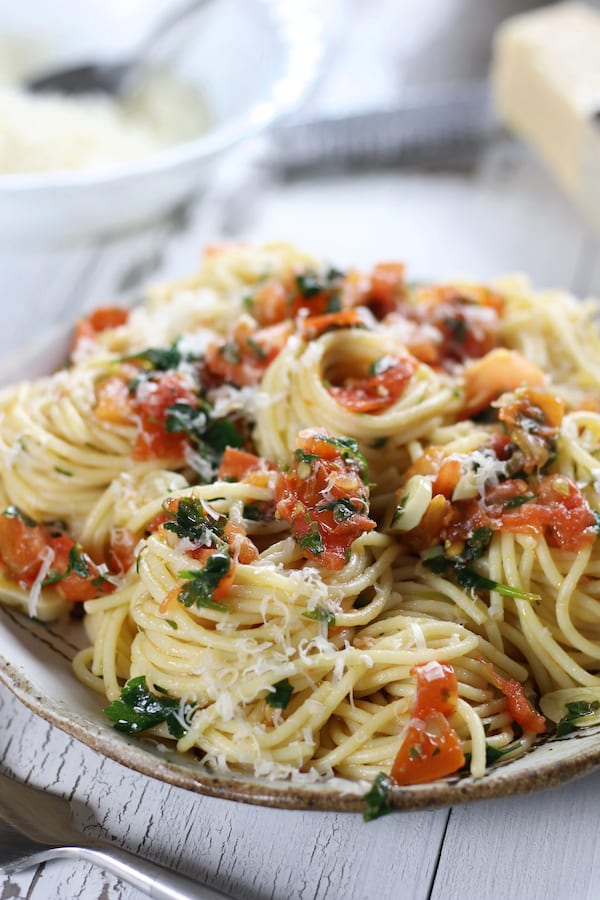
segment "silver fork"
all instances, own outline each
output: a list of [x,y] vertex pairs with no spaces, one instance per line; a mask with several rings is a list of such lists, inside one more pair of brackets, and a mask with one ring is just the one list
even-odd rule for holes
[[227,895],[191,880],[184,876],[152,863],[101,839],[86,837],[73,826],[71,820],[71,804],[65,799],[23,784],[0,774],[0,871],[15,872],[61,857],[83,860],[95,864],[117,876],[157,900],[223,900]]

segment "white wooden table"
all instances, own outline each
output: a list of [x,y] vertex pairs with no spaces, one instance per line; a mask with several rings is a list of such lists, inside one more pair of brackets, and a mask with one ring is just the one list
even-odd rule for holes
[[[78,823],[87,833],[102,835],[127,848],[246,900],[351,900],[397,898],[409,900],[504,900],[582,900],[600,897],[600,845],[598,823],[600,772],[549,792],[427,812],[397,814],[366,825],[359,816],[263,809],[194,795],[137,774],[103,758],[26,711],[5,688],[0,688],[0,768],[26,781],[85,803],[89,814]],[[4,354],[57,321],[64,321],[151,276],[181,273],[193,267],[203,242],[223,235],[253,239],[286,238],[339,264],[369,265],[379,259],[405,259],[413,276],[449,277],[459,274],[485,278],[516,269],[528,272],[538,285],[561,285],[581,293],[600,292],[599,243],[526,152],[507,143],[490,147],[473,170],[461,173],[388,171],[284,183],[266,179],[259,191],[244,192],[242,209],[217,190],[210,203],[191,209],[185,221],[180,217],[127,239],[59,250],[0,251],[0,302],[3,315],[0,350]],[[85,863],[56,862],[16,877],[0,878],[0,900],[73,900],[132,900],[142,895]],[[420,4],[431,14],[432,3]]]

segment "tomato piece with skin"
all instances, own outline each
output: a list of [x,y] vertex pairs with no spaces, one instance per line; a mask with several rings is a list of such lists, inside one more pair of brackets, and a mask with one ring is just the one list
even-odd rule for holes
[[465,765],[465,758],[460,739],[443,714],[434,711],[424,719],[412,719],[403,744],[392,766],[391,777],[398,785],[413,785],[427,783],[453,774]]
[[521,683],[514,679],[505,679],[496,672],[491,663],[481,660],[488,676],[493,685],[504,694],[507,699],[507,708],[514,721],[526,732],[541,734],[547,730],[546,722],[543,716],[536,711],[526,696]]
[[549,475],[536,479],[532,487],[533,499],[515,508],[501,511],[499,527],[503,530],[520,533],[545,534],[550,544],[575,553],[596,539],[595,518],[589,505],[578,486],[571,479],[561,475]]
[[29,525],[18,515],[9,515],[5,513],[0,516],[0,557],[7,573],[27,587],[31,587],[39,571],[41,560],[41,555],[48,544],[47,537],[42,526],[36,525]]
[[344,457],[341,446],[324,433],[305,430],[298,435],[296,453],[289,471],[280,476],[275,493],[276,516],[290,522],[292,534],[306,557],[330,569],[339,570],[345,565],[350,546],[362,534],[375,528],[376,524],[368,515],[368,489],[364,484],[358,464],[348,454]]
[[405,297],[406,288],[405,279],[405,265],[397,262],[381,262],[376,265],[371,273],[368,293],[365,302],[378,320],[395,311],[402,303]]
[[69,567],[69,556],[76,543],[65,533],[54,533],[48,525],[29,524],[18,515],[10,515],[5,513],[0,516],[0,558],[5,571],[24,588],[28,589],[32,587],[40,571],[46,549],[50,548],[53,554],[51,572],[62,577],[54,582],[53,587],[66,601],[73,602],[91,599],[113,591],[116,587],[101,577],[99,570],[89,557],[83,556],[88,575],[83,576],[74,572],[64,575]]
[[186,385],[181,376],[173,372],[165,372],[156,380],[149,380],[143,384],[143,391],[138,393],[133,403],[133,409],[139,420],[139,429],[133,452],[133,459],[140,461],[158,458],[184,459],[188,441],[186,432],[170,432],[166,431],[167,408],[175,403],[185,403],[193,407],[197,406],[197,395]]
[[300,319],[299,326],[302,337],[306,340],[314,340],[329,331],[350,328],[364,328],[366,324],[364,315],[357,309],[351,308],[337,312],[314,315],[301,320]]
[[105,306],[93,310],[87,318],[79,319],[75,327],[74,348],[77,348],[82,340],[94,340],[99,333],[109,329],[118,327],[127,323],[129,319],[129,310],[115,306]]
[[426,783],[450,775],[464,766],[465,758],[460,739],[446,718],[456,710],[458,691],[456,675],[451,665],[434,661],[413,668],[411,674],[416,675],[417,685],[407,733],[392,766],[391,777],[398,784],[405,785]]
[[266,369],[283,348],[292,331],[292,323],[284,322],[260,329],[256,329],[256,323],[249,317],[243,317],[236,325],[227,339],[210,345],[207,349],[205,360],[207,372],[216,379],[239,386],[258,384],[262,378]]
[[348,378],[342,386],[333,385],[327,388],[329,394],[341,405],[353,412],[360,413],[374,413],[383,411],[393,405],[403,394],[417,367],[416,361],[409,357],[401,357],[381,373],[371,375],[365,378]]
[[222,480],[227,480],[234,479],[240,481],[244,480],[252,472],[275,471],[276,467],[272,463],[265,459],[249,452],[228,446],[225,450],[222,458],[218,473],[218,478]]

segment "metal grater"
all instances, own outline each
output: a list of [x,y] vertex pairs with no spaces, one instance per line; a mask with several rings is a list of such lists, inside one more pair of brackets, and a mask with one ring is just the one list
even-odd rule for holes
[[411,91],[401,106],[391,109],[302,121],[292,121],[271,131],[268,161],[281,169],[306,169],[385,164],[422,165],[439,164],[474,155],[481,146],[499,127],[492,112],[487,82],[464,84],[442,89]]

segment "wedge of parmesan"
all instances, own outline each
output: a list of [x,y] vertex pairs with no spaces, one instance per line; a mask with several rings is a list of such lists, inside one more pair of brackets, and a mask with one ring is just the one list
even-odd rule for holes
[[583,3],[567,1],[505,20],[496,36],[492,80],[496,108],[505,124],[528,143],[567,192],[600,228],[600,11]]

